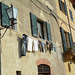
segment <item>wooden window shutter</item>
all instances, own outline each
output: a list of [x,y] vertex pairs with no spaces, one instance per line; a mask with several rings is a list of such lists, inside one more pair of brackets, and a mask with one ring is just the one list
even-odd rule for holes
[[30,13],[31,23],[31,28],[32,34],[34,37],[38,37],[38,33],[37,22],[37,18],[34,14]]
[[9,26],[10,24],[10,20],[6,12],[6,9],[10,7],[0,2],[0,4],[1,10],[0,8],[1,12],[1,25],[4,26]]
[[60,11],[61,9],[62,11],[62,5],[61,0],[59,0]]
[[66,3],[64,3],[65,13],[67,16],[67,10]]
[[68,33],[70,45],[71,49],[73,46],[72,38],[70,33]]
[[52,41],[51,32],[50,28],[50,24],[46,22],[47,30],[47,36],[49,41]]
[[64,31],[62,27],[60,27],[61,35],[62,37],[63,47],[65,53],[67,50],[66,38],[65,37]]
[[72,11],[69,9],[70,15],[71,20],[73,21]]

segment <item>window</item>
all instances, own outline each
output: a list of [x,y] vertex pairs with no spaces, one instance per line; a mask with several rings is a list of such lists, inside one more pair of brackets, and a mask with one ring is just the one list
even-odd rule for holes
[[67,48],[70,48],[70,44],[69,39],[68,32],[64,31],[65,36],[66,40]]
[[38,37],[44,39],[44,22],[37,20],[37,24],[38,30]]
[[50,69],[50,67],[48,65],[42,64],[38,66],[38,75],[50,75],[51,74]]
[[70,16],[70,17],[73,22],[73,17],[72,12],[69,8]]
[[72,48],[73,44],[72,43],[72,38],[70,33],[69,32],[65,32],[63,28],[61,26],[60,29],[62,39],[62,43],[64,51],[65,52],[69,49],[67,48]]
[[59,6],[61,11],[66,15],[67,15],[67,10],[66,3],[60,0],[59,1]]
[[31,28],[32,36],[43,39],[50,41],[52,41],[51,35],[50,24],[41,20],[37,18],[34,14],[30,13],[31,24]]
[[16,75],[21,75],[21,71],[16,71]]

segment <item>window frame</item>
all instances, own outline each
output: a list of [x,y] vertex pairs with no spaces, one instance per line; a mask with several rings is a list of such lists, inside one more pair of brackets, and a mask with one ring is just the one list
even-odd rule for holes
[[68,32],[67,33],[64,29],[64,31],[66,42],[67,48],[70,48],[70,43],[69,39]]
[[[61,0],[59,0],[59,6],[61,11],[66,15],[67,15],[67,10],[66,7],[67,9],[65,2],[64,2]],[[61,1],[61,2],[60,3],[60,1]]]
[[51,71],[50,73],[50,66],[49,66],[45,64],[42,64],[38,65],[38,74],[49,74],[50,75]]
[[21,75],[21,71],[16,71],[16,75]]
[[37,23],[38,23],[39,22],[42,26],[41,25],[42,29],[42,38],[39,37],[39,29],[38,24],[37,24],[38,30],[38,37],[39,39],[48,40],[47,33],[47,27],[45,23],[46,22],[42,20],[37,17]]

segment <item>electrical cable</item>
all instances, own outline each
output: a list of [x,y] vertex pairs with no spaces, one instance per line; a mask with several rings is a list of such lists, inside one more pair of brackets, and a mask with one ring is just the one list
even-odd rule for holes
[[0,30],[6,29],[4,28],[0,28]]
[[3,37],[5,34],[7,30],[7,27],[5,31],[3,34],[0,38],[0,39],[3,38]]
[[[52,12],[50,13],[47,12],[41,8],[31,0],[32,3],[37,7],[47,14],[50,15],[52,15],[53,17],[53,15],[61,20],[67,25],[69,26],[69,24],[68,24],[55,13],[50,9],[47,7],[49,6],[46,6],[37,0],[35,1],[37,1],[43,5],[44,6],[46,7]],[[74,31],[75,31],[75,29],[74,28],[70,26]]]
[[[31,0],[31,1],[34,5],[40,9],[45,12],[45,13],[50,15],[51,14],[42,9],[36,4]],[[42,4],[42,3],[41,2],[41,4]]]

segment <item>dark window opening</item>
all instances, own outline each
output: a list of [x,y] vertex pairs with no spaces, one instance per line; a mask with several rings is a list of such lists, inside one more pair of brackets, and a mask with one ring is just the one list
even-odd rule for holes
[[70,46],[69,37],[68,36],[68,32],[64,31],[66,40],[67,48],[71,47]]
[[38,31],[38,37],[42,39],[48,40],[47,37],[47,27],[44,21],[37,19],[37,23]]
[[73,4],[73,8],[75,9],[75,4]]
[[60,0],[59,1],[59,6],[61,11],[66,15],[67,15],[67,10],[66,3]]
[[21,75],[21,71],[16,71],[16,75]]
[[61,0],[62,8],[63,13],[65,13],[64,1],[63,3]]
[[50,75],[51,74],[50,69],[50,67],[48,65],[42,64],[38,66],[38,75]]
[[42,22],[37,20],[38,32],[38,37],[44,39],[44,22]]

